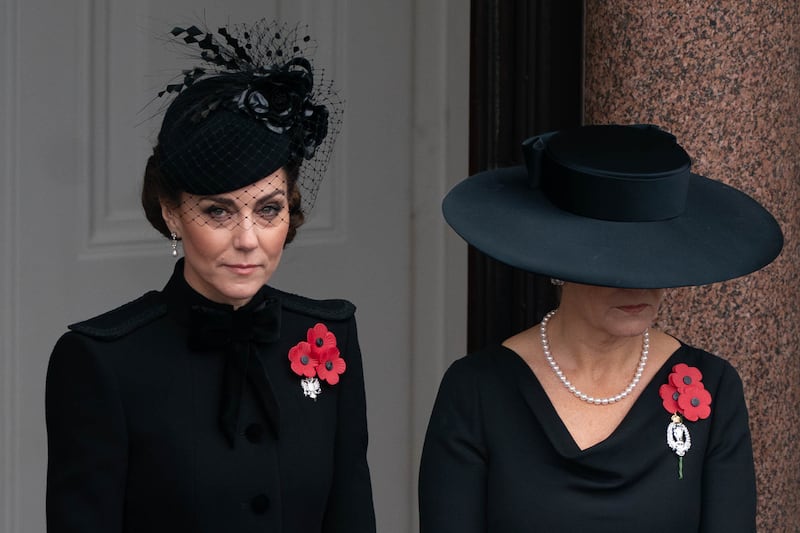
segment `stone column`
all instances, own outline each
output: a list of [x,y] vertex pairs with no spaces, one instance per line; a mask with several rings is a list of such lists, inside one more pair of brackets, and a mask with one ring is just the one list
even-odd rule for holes
[[776,217],[784,230],[785,246],[781,256],[764,270],[743,278],[709,286],[672,290],[660,317],[660,326],[683,340],[728,358],[741,374],[750,411],[758,487],[758,523],[760,532],[800,531],[800,25],[800,5],[794,0],[708,2],[704,0],[671,1],[665,0],[586,1],[585,123],[655,123],[674,133],[693,158],[693,171],[742,189],[765,205]]

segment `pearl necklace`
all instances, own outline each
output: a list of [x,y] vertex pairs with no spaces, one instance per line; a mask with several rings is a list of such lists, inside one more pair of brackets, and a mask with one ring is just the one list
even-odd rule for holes
[[632,380],[624,390],[615,396],[606,398],[595,398],[579,391],[566,377],[550,353],[546,327],[548,322],[555,314],[557,310],[553,310],[546,315],[542,320],[540,326],[540,335],[543,351],[546,359],[550,366],[564,386],[577,398],[588,403],[599,405],[608,405],[616,403],[627,397],[639,383],[648,358],[649,346],[649,333],[647,329],[643,332],[643,344],[641,356],[636,371]]

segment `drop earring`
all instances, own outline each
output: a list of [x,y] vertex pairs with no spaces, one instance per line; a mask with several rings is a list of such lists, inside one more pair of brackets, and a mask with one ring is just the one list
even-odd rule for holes
[[171,254],[174,258],[178,256],[177,245],[178,247],[178,237],[176,233],[175,232],[171,232],[170,237],[171,235]]
[[556,278],[551,278],[550,281],[552,285],[557,286],[562,286],[564,285],[564,281]]

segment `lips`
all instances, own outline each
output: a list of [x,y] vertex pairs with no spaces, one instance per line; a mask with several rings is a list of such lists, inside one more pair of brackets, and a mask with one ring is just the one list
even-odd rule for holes
[[224,266],[232,272],[238,275],[243,275],[243,276],[251,274],[256,271],[259,267],[258,265],[248,264],[230,264]]
[[639,304],[635,305],[618,306],[619,309],[627,313],[631,313],[633,314],[638,313],[642,311],[648,307],[648,304]]

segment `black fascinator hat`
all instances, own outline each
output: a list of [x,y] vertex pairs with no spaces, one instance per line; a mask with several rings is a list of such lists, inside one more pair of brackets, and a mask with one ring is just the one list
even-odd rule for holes
[[691,159],[671,134],[654,126],[598,125],[554,132],[527,139],[523,144],[527,166],[492,170],[473,175],[455,186],[443,200],[444,218],[462,238],[482,252],[506,264],[535,273],[584,284],[632,288],[662,288],[706,284],[739,277],[766,266],[781,252],[783,241],[781,230],[771,214],[750,196],[734,188],[691,172]]
[[323,79],[322,71],[313,67],[309,57],[315,44],[302,28],[264,19],[248,25],[242,24],[220,28],[215,32],[193,26],[173,28],[172,41],[197,53],[197,66],[184,71],[179,82],[167,85],[159,97],[175,97],[166,110],[158,137],[158,152],[162,173],[181,190],[197,195],[210,195],[236,190],[260,180],[286,165],[300,165],[299,185],[305,212],[311,208],[330,157],[334,139],[339,130],[343,105],[330,82]]

